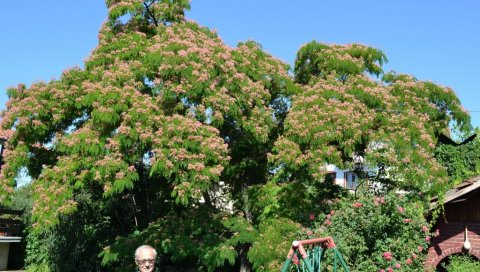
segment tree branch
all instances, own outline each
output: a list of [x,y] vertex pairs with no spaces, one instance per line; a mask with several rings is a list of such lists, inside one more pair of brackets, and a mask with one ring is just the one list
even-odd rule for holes
[[149,5],[148,6],[146,2],[144,2],[144,5],[146,9],[146,11],[149,17],[151,17],[156,27],[157,25],[158,27],[158,22],[153,13],[150,9],[150,5],[154,3],[153,2]]

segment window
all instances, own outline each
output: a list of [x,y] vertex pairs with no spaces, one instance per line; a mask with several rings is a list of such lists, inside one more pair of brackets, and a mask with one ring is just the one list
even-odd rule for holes
[[345,188],[352,190],[354,190],[357,188],[358,184],[359,181],[357,176],[354,172],[350,171],[345,173]]

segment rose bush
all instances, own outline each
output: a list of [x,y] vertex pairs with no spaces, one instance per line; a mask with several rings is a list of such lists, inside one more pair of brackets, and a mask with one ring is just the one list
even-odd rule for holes
[[[426,254],[426,250],[430,237],[429,228],[423,214],[425,206],[416,195],[398,195],[393,192],[384,196],[362,196],[356,200],[349,197],[340,200],[334,204],[334,209],[327,214],[316,216],[316,220],[312,225],[312,229],[306,229],[308,233],[314,232],[308,237],[317,237],[332,236],[338,248],[350,268],[354,271],[393,271],[397,270],[408,271],[422,271]],[[331,264],[331,255],[327,254],[325,263]]]

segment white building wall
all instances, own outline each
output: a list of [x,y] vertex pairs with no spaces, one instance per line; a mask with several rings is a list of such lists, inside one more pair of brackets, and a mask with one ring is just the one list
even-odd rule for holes
[[[335,173],[335,184],[340,186],[342,187],[346,187],[346,173],[354,171],[350,169],[341,169],[337,167],[334,165],[327,165],[326,170],[329,173]],[[368,172],[372,171],[372,169],[366,168],[364,166],[363,170]]]

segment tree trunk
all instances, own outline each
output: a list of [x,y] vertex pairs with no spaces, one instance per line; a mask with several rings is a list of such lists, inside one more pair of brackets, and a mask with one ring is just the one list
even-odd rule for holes
[[242,247],[240,250],[239,258],[240,260],[240,268],[239,272],[250,272],[251,270],[251,265],[247,258],[247,254],[250,247],[250,245],[242,245]]

